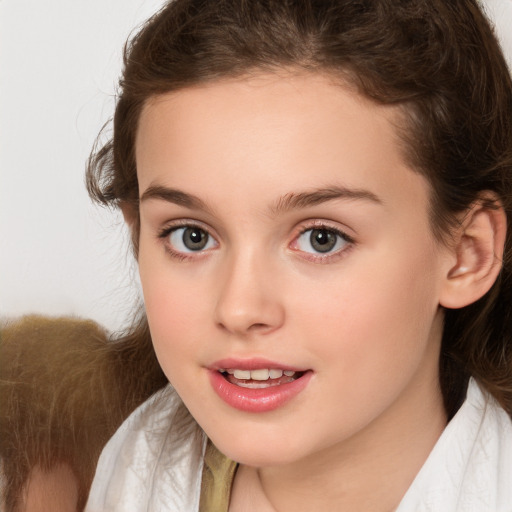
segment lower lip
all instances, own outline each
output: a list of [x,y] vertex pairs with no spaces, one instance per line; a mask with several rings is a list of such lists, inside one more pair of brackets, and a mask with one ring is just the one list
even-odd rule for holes
[[210,381],[214,390],[222,400],[232,407],[241,411],[258,413],[271,411],[280,407],[298,395],[308,384],[312,376],[312,372],[308,371],[299,378],[291,382],[259,389],[245,388],[238,386],[227,381],[220,372],[214,370],[210,370]]

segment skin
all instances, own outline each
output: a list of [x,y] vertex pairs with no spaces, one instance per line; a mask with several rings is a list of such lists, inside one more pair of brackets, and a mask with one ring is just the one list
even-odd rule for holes
[[[286,511],[319,510],[394,510],[447,423],[438,382],[438,364],[443,315],[439,306],[449,272],[458,262],[453,252],[434,239],[428,217],[429,183],[407,166],[394,126],[401,121],[399,108],[377,106],[326,76],[292,73],[218,82],[154,98],[144,107],[135,146],[141,196],[139,265],[146,309],[157,356],[166,374],[201,427],[221,451],[241,464],[234,483],[230,510]],[[226,357],[245,359],[260,357],[313,371],[309,384],[298,396],[274,411],[257,414],[235,410],[220,399],[209,384],[209,366]],[[184,252],[179,231],[163,236],[167,230],[192,223],[212,237],[203,251]],[[334,251],[316,254],[303,230],[320,228],[343,231],[350,239],[338,238]],[[357,191],[357,197],[340,197],[311,204],[290,204],[289,196],[334,187]],[[196,196],[201,202],[170,200],[149,191],[161,186]]]
[[37,466],[32,469],[25,492],[24,502],[20,508],[20,512],[45,512],[49,511],[62,512],[76,512],[77,508],[78,494],[78,483],[76,478],[70,467],[66,464],[60,464],[50,470],[44,470]]

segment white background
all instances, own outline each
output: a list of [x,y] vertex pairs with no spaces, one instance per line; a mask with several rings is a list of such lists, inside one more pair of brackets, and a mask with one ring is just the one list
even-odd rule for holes
[[[84,187],[84,165],[94,140],[101,127],[113,113],[116,81],[121,69],[121,49],[131,30],[160,7],[164,0],[0,0],[0,317],[7,317],[35,312],[54,315],[73,314],[92,318],[111,329],[118,329],[128,320],[139,292],[128,242],[119,214],[91,205]],[[497,29],[512,69],[512,0],[486,0],[490,14],[496,21]]]

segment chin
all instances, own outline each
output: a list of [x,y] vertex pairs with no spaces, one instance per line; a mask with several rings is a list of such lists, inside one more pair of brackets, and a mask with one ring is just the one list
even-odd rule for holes
[[[273,466],[286,465],[306,456],[303,443],[298,443],[298,439],[290,439],[290,436],[284,435],[282,431],[279,436],[266,436],[262,431],[255,435],[243,430],[237,432],[227,431],[220,435],[215,435],[208,436],[218,449],[229,458],[241,464],[253,467],[269,467]],[[301,445],[299,450],[297,444]]]

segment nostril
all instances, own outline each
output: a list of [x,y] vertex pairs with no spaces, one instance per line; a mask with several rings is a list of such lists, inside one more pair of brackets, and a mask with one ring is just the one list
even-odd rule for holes
[[248,328],[251,330],[260,330],[269,328],[270,327],[266,324],[262,323],[254,323]]

